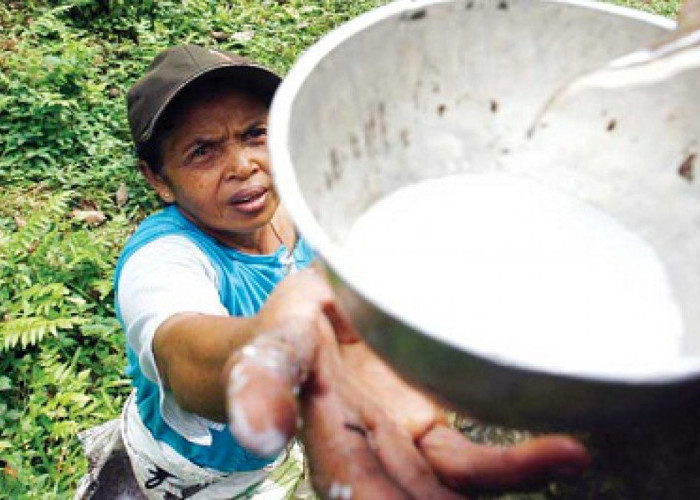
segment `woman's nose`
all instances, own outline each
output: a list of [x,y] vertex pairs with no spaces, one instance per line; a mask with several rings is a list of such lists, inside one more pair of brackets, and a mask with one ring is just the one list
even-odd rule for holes
[[260,168],[254,156],[248,149],[235,146],[229,146],[224,159],[227,177],[238,179],[246,179],[256,172]]

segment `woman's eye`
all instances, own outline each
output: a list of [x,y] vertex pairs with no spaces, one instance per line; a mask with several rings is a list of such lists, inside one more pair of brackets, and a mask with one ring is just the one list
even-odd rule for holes
[[263,138],[267,135],[267,127],[254,127],[247,131],[244,137],[249,140],[253,140]]
[[207,145],[200,145],[193,150],[191,154],[191,158],[196,158],[204,156],[209,152],[209,146]]
[[213,153],[214,148],[212,144],[206,143],[201,143],[189,151],[186,157],[186,163],[197,162],[202,161],[210,157]]

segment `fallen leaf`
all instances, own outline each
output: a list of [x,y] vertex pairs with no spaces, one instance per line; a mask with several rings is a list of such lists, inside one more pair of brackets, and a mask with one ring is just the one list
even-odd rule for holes
[[14,218],[14,220],[18,228],[22,228],[26,226],[27,223],[25,219],[17,215],[15,215]]
[[126,184],[122,182],[116,192],[115,196],[115,200],[118,207],[122,207],[128,200],[129,196],[128,195],[128,188]]
[[18,474],[18,471],[8,463],[6,463],[3,469],[3,471],[4,475],[9,476],[13,478],[17,478]]
[[243,42],[244,42],[248,41],[252,39],[254,35],[254,31],[246,30],[248,31],[243,31],[234,33],[231,38],[236,41]]
[[89,224],[98,225],[106,220],[106,216],[102,211],[96,210],[79,210],[75,209],[71,213],[74,219],[79,221],[83,221]]
[[15,48],[17,44],[17,40],[15,39],[10,39],[3,41],[0,45],[0,47],[4,50],[10,51],[14,49],[16,49]]

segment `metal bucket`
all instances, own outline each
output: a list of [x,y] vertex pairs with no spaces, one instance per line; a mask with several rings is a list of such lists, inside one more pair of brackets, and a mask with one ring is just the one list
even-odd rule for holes
[[357,18],[325,37],[298,60],[278,92],[271,111],[270,145],[276,185],[287,208],[298,227],[328,265],[338,295],[368,343],[402,375],[451,406],[497,423],[532,427],[578,427],[650,415],[696,400],[700,391],[700,362],[634,379],[589,373],[570,375],[527,367],[453,346],[437,338],[429,325],[409,325],[401,311],[393,311],[356,282],[338,247],[354,220],[375,201],[406,184],[455,173],[521,172],[597,206],[648,241],[661,257],[681,306],[685,328],[685,348],[690,356],[700,354],[700,244],[700,190],[696,176],[696,153],[700,147],[700,74],[688,72],[670,80],[624,91],[590,90],[570,98],[549,112],[532,138],[526,133],[549,97],[569,79],[647,44],[675,26],[666,19],[606,4],[578,1],[461,0],[445,1],[397,2]]

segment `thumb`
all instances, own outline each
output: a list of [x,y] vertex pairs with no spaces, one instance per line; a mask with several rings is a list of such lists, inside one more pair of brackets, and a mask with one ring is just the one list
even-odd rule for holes
[[300,386],[307,378],[316,350],[314,336],[286,336],[271,332],[258,335],[254,340],[233,353],[224,371],[226,378],[226,405],[231,431],[240,444],[258,456],[273,457],[280,453],[299,428],[299,411],[296,397]]

